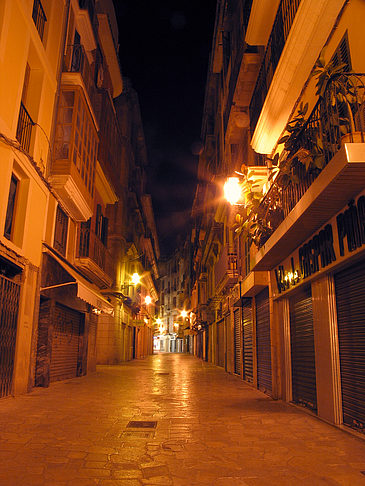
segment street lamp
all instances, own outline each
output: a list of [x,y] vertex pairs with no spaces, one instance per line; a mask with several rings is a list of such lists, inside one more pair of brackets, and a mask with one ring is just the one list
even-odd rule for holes
[[242,188],[238,177],[228,177],[223,187],[225,197],[230,204],[232,205],[236,205],[243,204],[239,202],[242,200]]
[[147,306],[151,304],[152,300],[150,296],[148,294],[145,298],[145,303]]
[[135,286],[139,284],[141,279],[141,276],[136,272],[134,273],[133,274],[131,278],[131,284]]

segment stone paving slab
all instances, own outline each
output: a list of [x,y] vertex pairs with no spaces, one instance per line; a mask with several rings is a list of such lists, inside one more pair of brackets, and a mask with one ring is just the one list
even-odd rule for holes
[[[54,384],[47,389],[36,389],[28,395],[0,400],[0,486],[255,486],[365,486],[365,440],[325,423],[297,408],[270,398],[216,367],[187,355],[175,354],[163,354],[117,366],[100,366],[95,374]],[[127,427],[129,421],[157,421],[157,427],[152,429]]]

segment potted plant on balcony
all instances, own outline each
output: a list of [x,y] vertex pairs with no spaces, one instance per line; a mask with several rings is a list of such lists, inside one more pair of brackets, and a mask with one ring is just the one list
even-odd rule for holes
[[350,142],[364,142],[365,89],[364,83],[359,75],[348,70],[347,64],[342,63],[337,66],[333,60],[326,64],[322,52],[315,66],[313,76],[317,75],[316,92],[320,99],[323,113],[322,120],[325,120],[323,128],[324,133],[331,133],[335,130],[338,134],[336,138],[341,139],[341,143]]

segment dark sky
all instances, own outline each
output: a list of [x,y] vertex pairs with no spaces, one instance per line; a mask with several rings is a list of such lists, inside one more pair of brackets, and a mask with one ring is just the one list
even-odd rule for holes
[[154,210],[162,253],[167,254],[174,248],[176,237],[179,233],[184,236],[192,204],[196,183],[196,173],[198,158],[193,152],[194,143],[199,142],[206,77],[214,23],[216,0],[172,0],[168,1],[136,0],[114,0],[119,26],[121,68],[123,75],[129,77],[139,96],[149,161],[148,178],[148,191],[152,194]]

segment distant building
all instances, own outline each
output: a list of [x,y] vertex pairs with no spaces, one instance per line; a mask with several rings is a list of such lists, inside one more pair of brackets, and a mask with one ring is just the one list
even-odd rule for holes
[[[258,0],[224,0],[218,2],[206,91],[202,130],[204,149],[199,162],[199,180],[193,208],[192,328],[194,332],[194,354],[234,374],[271,396],[306,407],[323,419],[363,430],[365,426],[364,331],[365,317],[365,246],[363,214],[365,171],[365,75],[363,30],[357,19],[365,17],[365,3],[357,0],[300,0],[265,2]],[[231,176],[237,176],[242,191],[240,205],[230,206],[223,197],[223,184]],[[249,232],[246,226],[255,223]]]
[[183,246],[177,249],[170,257],[160,260],[159,265],[160,278],[159,281],[159,293],[160,297],[159,306],[159,317],[162,323],[155,330],[155,335],[158,336],[159,345],[157,349],[167,352],[179,352],[186,351],[187,321],[183,311],[189,310],[189,292],[187,286],[190,282],[189,268],[190,256],[187,250],[189,247],[187,240]]

